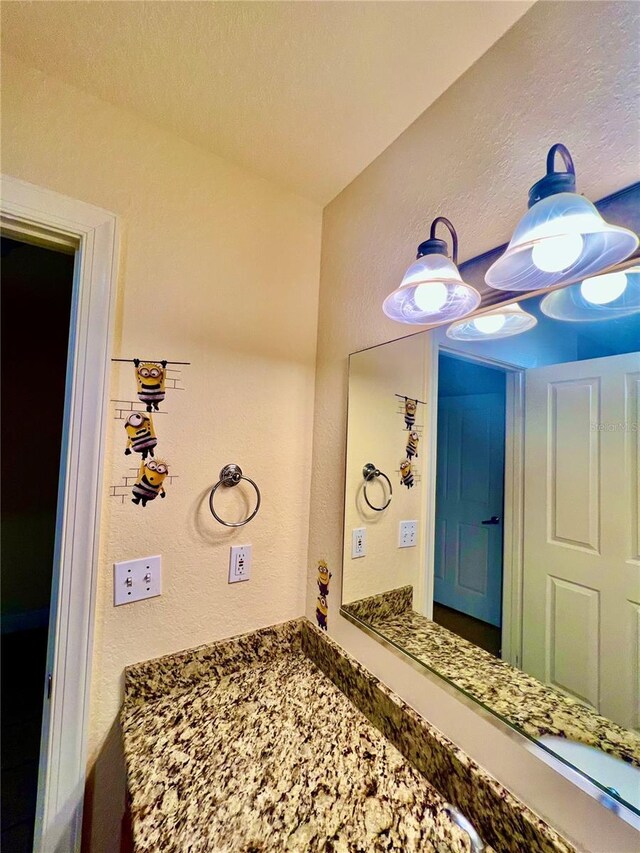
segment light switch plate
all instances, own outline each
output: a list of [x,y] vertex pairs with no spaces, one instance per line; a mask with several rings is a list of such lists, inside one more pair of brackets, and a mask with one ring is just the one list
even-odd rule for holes
[[231,546],[230,552],[229,573],[228,582],[233,583],[250,580],[252,557],[252,545],[240,545],[238,546]]
[[408,520],[410,521],[401,521],[399,527],[399,538],[398,547],[400,548],[413,547],[417,544],[417,521]]
[[117,606],[161,595],[161,555],[114,563],[114,605]]
[[366,528],[362,527],[363,528],[356,528],[352,530],[352,554],[351,552],[352,559],[363,557],[366,555]]

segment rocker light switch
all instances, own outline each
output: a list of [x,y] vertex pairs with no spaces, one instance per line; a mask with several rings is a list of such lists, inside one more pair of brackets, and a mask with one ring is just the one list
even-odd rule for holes
[[115,606],[161,595],[161,555],[114,563],[114,602]]

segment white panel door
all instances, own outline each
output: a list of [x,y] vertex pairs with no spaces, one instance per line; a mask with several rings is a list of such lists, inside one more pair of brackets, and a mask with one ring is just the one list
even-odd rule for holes
[[523,669],[629,728],[638,727],[638,664],[633,653],[640,599],[639,520],[640,352],[528,370],[526,374],[525,412],[523,635]]

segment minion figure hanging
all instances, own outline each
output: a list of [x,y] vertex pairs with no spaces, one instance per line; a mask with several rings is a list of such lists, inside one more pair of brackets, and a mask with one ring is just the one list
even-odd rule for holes
[[327,599],[329,592],[329,583],[332,575],[328,568],[325,560],[318,561],[318,571],[317,584],[319,592],[316,607],[316,619],[319,629],[327,631],[328,606]]
[[419,435],[416,431],[412,431],[409,435],[407,440],[406,451],[406,455],[409,462],[414,456],[417,457],[418,453]]
[[417,400],[405,397],[404,414],[405,425],[407,430],[412,430],[415,423],[417,406]]
[[321,630],[327,631],[327,626],[328,608],[326,596],[319,595],[317,599],[316,612],[316,618],[318,626]]
[[329,593],[329,583],[332,576],[331,572],[327,569],[327,564],[325,560],[321,560],[318,564],[318,574],[317,583],[320,595],[327,597]]
[[159,403],[163,401],[165,397],[165,391],[166,369],[167,361],[163,361],[159,363],[151,362],[142,362],[138,359],[133,359],[136,372],[137,390],[137,394],[140,401],[146,405],[147,412],[159,411]]
[[412,471],[412,467],[411,463],[408,459],[404,459],[400,464],[401,483],[410,489],[414,486],[414,477]]
[[146,506],[147,502],[155,500],[158,495],[163,499],[166,495],[163,484],[168,472],[167,463],[157,460],[152,459],[148,461],[142,461],[136,481],[132,488],[132,502],[137,505],[141,503],[143,508]]
[[130,455],[132,451],[142,454],[142,461],[146,460],[148,455],[154,457],[154,449],[157,444],[157,440],[151,415],[139,412],[132,412],[125,423],[125,428],[127,436],[127,445],[125,451],[125,455]]

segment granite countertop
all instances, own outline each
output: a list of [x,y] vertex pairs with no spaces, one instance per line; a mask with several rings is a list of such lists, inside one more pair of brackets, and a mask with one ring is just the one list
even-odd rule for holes
[[640,766],[640,736],[602,716],[586,706],[471,643],[412,609],[413,590],[410,585],[345,605],[343,609],[374,629],[388,641],[420,661],[509,723],[535,739],[547,735],[562,737],[596,747],[629,763]]
[[128,718],[126,728],[128,750],[137,754],[136,762],[129,762],[129,785],[134,808],[134,835],[137,851],[290,850],[347,850],[467,851],[465,836],[442,811],[443,798],[301,652],[282,656],[271,663],[239,671],[144,705]]
[[[497,851],[569,851],[573,848],[358,664],[304,619],[132,667],[126,670],[125,701],[121,715],[135,851],[168,853],[208,851],[436,851],[446,853],[470,850],[469,839],[444,812],[445,798],[456,804]],[[363,700],[360,708],[352,701],[356,695]]]

